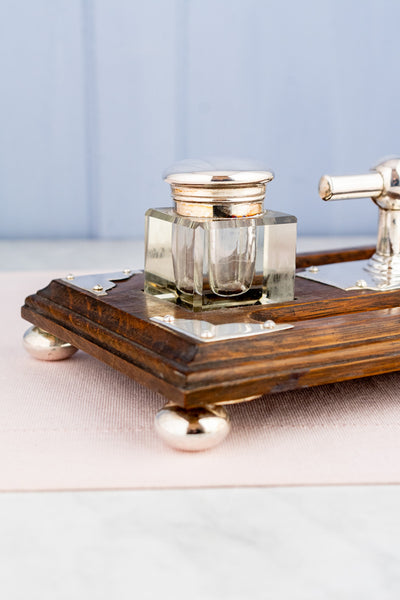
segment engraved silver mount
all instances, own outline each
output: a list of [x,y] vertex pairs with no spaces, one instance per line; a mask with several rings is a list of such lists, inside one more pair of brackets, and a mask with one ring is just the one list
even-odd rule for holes
[[171,315],[152,317],[150,320],[158,323],[176,332],[184,334],[200,342],[214,342],[218,341],[242,338],[282,331],[293,328],[294,324],[278,324],[271,320],[268,320],[263,323],[228,323],[216,325],[203,320],[187,319],[179,319],[175,318]]
[[365,289],[381,291],[392,290],[400,288],[400,158],[392,158],[384,161],[379,164],[367,174],[348,176],[323,176],[320,181],[319,192],[322,199],[326,201],[370,197],[379,209],[379,220],[377,246],[375,254],[367,261],[355,261],[351,263],[342,263],[338,265],[324,265],[320,267],[311,267],[304,273],[298,275],[347,290],[357,289],[361,290]]
[[116,286],[115,281],[122,281],[127,279],[140,272],[129,269],[125,269],[119,272],[100,274],[93,274],[80,276],[76,276],[71,273],[64,278],[62,280],[86,291],[88,291],[98,296],[106,296],[108,291]]

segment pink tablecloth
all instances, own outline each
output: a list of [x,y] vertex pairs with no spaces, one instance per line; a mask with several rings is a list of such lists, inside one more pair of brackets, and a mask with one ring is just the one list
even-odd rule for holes
[[190,454],[177,452],[165,446],[153,432],[153,417],[164,399],[80,351],[70,360],[54,363],[36,361],[27,355],[21,345],[22,334],[28,325],[20,319],[19,310],[25,296],[48,283],[55,273],[5,273],[0,275],[2,291],[0,385],[0,490],[114,489],[120,488],[321,484],[372,483],[400,483],[400,374],[396,373],[311,389],[277,394],[248,403],[229,407],[234,430],[222,445],[206,453]]

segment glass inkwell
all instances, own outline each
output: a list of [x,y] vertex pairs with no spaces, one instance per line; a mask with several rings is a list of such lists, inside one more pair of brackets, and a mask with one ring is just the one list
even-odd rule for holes
[[229,168],[222,168],[218,162],[196,161],[184,161],[173,166],[165,175],[165,179],[171,186],[174,208],[149,209],[146,213],[145,256],[145,292],[161,299],[180,304],[194,311],[201,311],[225,307],[282,302],[292,300],[294,296],[296,233],[297,219],[293,216],[263,208],[266,186],[273,178],[273,172],[253,167],[244,169],[231,168],[238,163],[229,164]]

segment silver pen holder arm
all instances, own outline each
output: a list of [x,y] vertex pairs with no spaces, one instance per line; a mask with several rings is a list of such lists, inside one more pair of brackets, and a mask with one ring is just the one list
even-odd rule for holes
[[400,159],[396,158],[384,161],[378,165],[368,174],[348,176],[322,176],[319,185],[319,192],[322,199],[328,201],[368,197],[372,199],[379,209],[379,220],[376,252],[368,262],[365,268],[375,275],[393,284],[400,281]]

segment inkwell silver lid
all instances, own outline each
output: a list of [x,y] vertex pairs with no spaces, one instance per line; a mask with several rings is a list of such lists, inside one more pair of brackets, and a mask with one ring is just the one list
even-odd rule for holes
[[176,163],[164,174],[165,180],[170,184],[176,212],[181,216],[200,218],[229,218],[252,217],[262,214],[267,183],[273,179],[274,175],[272,171],[261,168],[255,161],[211,159],[213,160],[187,160]]

